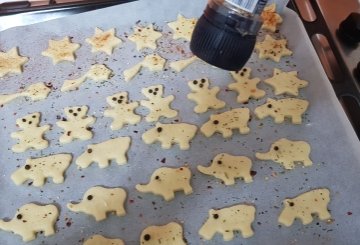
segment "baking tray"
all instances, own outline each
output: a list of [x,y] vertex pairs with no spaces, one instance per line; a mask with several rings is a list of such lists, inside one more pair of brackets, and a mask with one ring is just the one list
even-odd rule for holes
[[[103,118],[103,112],[107,105],[104,98],[119,91],[128,91],[132,100],[142,100],[141,88],[155,84],[165,84],[165,95],[174,94],[176,98],[171,106],[179,110],[179,117],[160,121],[167,122],[180,121],[200,125],[207,121],[213,111],[198,115],[193,112],[194,103],[185,98],[189,90],[186,81],[207,76],[214,85],[222,87],[219,97],[227,102],[227,106],[219,112],[238,107],[247,107],[252,110],[267,99],[252,100],[246,106],[236,103],[237,94],[226,89],[231,80],[229,72],[212,67],[202,62],[197,62],[178,74],[169,69],[153,74],[145,69],[130,82],[124,82],[121,72],[138,62],[149,51],[137,52],[134,44],[125,38],[139,19],[141,24],[154,23],[165,35],[159,42],[158,53],[171,61],[189,57],[188,42],[172,40],[165,22],[174,20],[179,12],[188,17],[200,16],[206,1],[182,1],[154,0],[135,2],[34,25],[11,29],[0,33],[0,49],[6,50],[19,45],[21,54],[30,57],[23,74],[0,80],[1,93],[14,92],[25,86],[39,81],[52,83],[54,89],[47,100],[36,102],[19,99],[0,109],[0,174],[0,217],[12,218],[17,208],[28,202],[55,203],[61,210],[59,220],[56,224],[57,234],[44,238],[41,234],[29,244],[80,244],[90,235],[98,233],[108,237],[120,237],[128,244],[138,244],[140,233],[146,226],[165,224],[171,221],[177,221],[183,223],[185,237],[189,244],[223,244],[222,236],[218,235],[211,241],[202,241],[198,234],[198,230],[206,219],[210,208],[220,208],[240,203],[253,203],[257,209],[254,225],[255,236],[244,240],[238,233],[231,244],[358,244],[360,225],[359,209],[360,197],[360,166],[359,143],[334,93],[297,15],[288,9],[283,12],[284,21],[279,32],[288,38],[290,48],[294,53],[293,57],[285,58],[278,64],[271,61],[260,61],[254,53],[247,65],[253,69],[253,76],[265,79],[272,75],[274,66],[285,70],[298,70],[300,78],[308,80],[310,85],[301,91],[300,97],[310,100],[310,107],[301,125],[292,125],[288,122],[276,126],[271,119],[257,120],[254,116],[250,123],[251,132],[247,135],[234,134],[231,139],[224,139],[218,134],[208,139],[199,132],[192,141],[190,150],[182,151],[176,146],[169,150],[161,149],[159,145],[145,145],[141,140],[141,134],[154,125],[143,120],[139,124],[116,131],[110,131],[111,118]],[[28,158],[63,152],[73,154],[74,159],[91,143],[97,143],[116,136],[132,136],[132,144],[128,154],[129,164],[122,166],[114,164],[105,169],[100,169],[95,165],[79,171],[74,163],[68,168],[64,184],[54,184],[50,180],[40,189],[27,184],[17,187],[10,179],[11,173]],[[282,208],[282,200],[317,187],[328,187],[331,191],[331,201],[329,206],[333,219],[330,223],[316,221],[304,227],[298,220],[289,228],[278,225],[277,218]],[[86,190],[95,185],[124,187],[128,193],[126,205],[127,215],[123,217],[111,215],[105,221],[97,223],[91,216],[70,212],[65,205],[70,201],[79,201]],[[177,194],[175,200],[167,203],[155,195],[138,193],[133,186],[139,183],[146,183],[153,171],[162,166],[181,166],[188,163],[193,173],[192,184],[194,192],[190,195]],[[253,160],[254,182],[249,184],[239,181],[233,186],[225,186],[217,179],[200,173],[195,169],[198,164],[208,164],[215,155],[222,152],[248,156]],[[311,157],[314,163],[311,167],[285,171],[277,163],[255,160],[254,152],[267,151],[271,143],[281,137],[311,142],[312,150]],[[16,141],[10,138],[11,132],[16,131],[15,119],[36,111],[42,112],[42,124],[53,124],[52,131],[45,134],[51,146],[43,151],[31,151],[21,154],[14,154],[10,149]],[[94,138],[87,141],[78,141],[61,146],[57,141],[63,131],[54,124],[63,114],[63,107],[76,105],[89,105],[89,113],[98,119],[93,126]],[[73,41],[82,44],[74,64],[64,63],[53,66],[50,60],[39,53],[47,48],[48,39],[58,39],[67,35],[73,37]],[[115,27],[124,44],[111,56],[90,53],[90,46],[83,40],[93,34],[95,26],[104,29]],[[79,77],[94,63],[103,63],[113,70],[114,76],[104,83],[86,82],[77,91],[66,93],[59,92],[64,80]],[[0,244],[22,244],[20,237],[0,230]],[[265,89],[268,97],[274,97],[272,90],[261,82],[260,88]],[[146,110],[141,107],[136,112],[145,116]],[[261,33],[259,39],[263,38],[265,33]]]

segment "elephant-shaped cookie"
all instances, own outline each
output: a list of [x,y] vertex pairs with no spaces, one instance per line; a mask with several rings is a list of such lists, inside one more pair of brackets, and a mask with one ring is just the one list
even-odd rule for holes
[[160,226],[150,226],[144,229],[141,234],[140,241],[140,245],[186,245],[186,242],[184,241],[183,234],[183,229],[181,225],[175,222],[171,222],[167,224]]
[[176,191],[184,191],[185,194],[188,195],[192,193],[192,188],[190,184],[191,174],[189,167],[171,168],[167,167],[163,167],[154,171],[152,175],[149,183],[144,185],[140,184],[136,184],[136,189],[141,192],[146,192],[144,193],[150,192],[156,195],[160,195],[167,201],[174,199]]
[[207,220],[199,230],[199,235],[206,240],[211,240],[217,232],[222,234],[225,241],[231,241],[234,237],[234,231],[241,231],[242,237],[247,238],[252,237],[254,233],[251,226],[255,218],[255,214],[256,210],[254,206],[248,205],[240,204],[233,206],[217,210],[211,209],[209,211],[209,216]]
[[95,186],[86,191],[81,202],[77,204],[69,203],[67,205],[68,209],[74,212],[81,212],[85,213],[94,217],[96,221],[100,221],[106,219],[108,212],[115,212],[117,216],[124,216],[126,213],[124,206],[125,201],[126,197],[126,193],[124,189],[120,188],[106,188],[99,186]]
[[58,218],[59,214],[57,207],[51,204],[47,205],[38,205],[33,203],[29,203],[24,205],[18,209],[13,219],[9,221],[0,220],[0,229],[12,232],[21,236],[24,242],[26,242],[36,239],[36,232],[44,232],[44,236],[49,236],[55,234],[54,224],[55,224]]
[[100,168],[104,168],[109,166],[109,162],[113,159],[117,162],[118,165],[124,165],[127,161],[126,154],[130,146],[131,138],[129,137],[117,137],[119,138],[112,139],[96,144],[92,144],[87,146],[87,150],[79,156],[76,160],[76,164],[82,168],[86,168],[93,162],[97,162]]
[[110,239],[105,237],[101,235],[94,235],[90,237],[82,244],[85,245],[125,245],[123,241],[120,239]]
[[293,124],[302,124],[302,113],[303,115],[309,106],[309,102],[305,100],[294,98],[289,98],[276,100],[269,98],[266,103],[257,107],[254,112],[259,119],[262,119],[268,116],[274,117],[274,123],[283,123],[286,116],[287,117],[291,118]]
[[281,213],[278,219],[278,222],[288,227],[292,225],[295,219],[295,218],[299,218],[303,225],[310,224],[313,220],[312,214],[317,214],[320,220],[327,220],[331,218],[331,215],[328,210],[327,207],[330,201],[330,191],[327,189],[315,189],[308,192],[303,193],[294,198],[288,198],[283,201],[284,208]]
[[170,149],[173,143],[178,143],[181,150],[186,150],[190,148],[190,143],[191,139],[195,136],[197,130],[197,126],[185,123],[162,124],[158,122],[155,127],[148,130],[142,136],[143,141],[147,144],[151,144],[157,141],[161,142],[161,147],[165,149]]
[[202,173],[213,176],[222,180],[225,185],[231,185],[235,184],[235,178],[244,178],[245,183],[249,183],[253,181],[252,177],[250,173],[252,165],[252,161],[248,157],[242,156],[235,156],[225,153],[221,153],[216,155],[209,167],[205,167],[200,165],[197,166],[197,169]]
[[256,153],[256,158],[263,160],[271,160],[280,164],[283,165],[284,168],[289,170],[294,168],[296,162],[303,162],[304,166],[311,166],[312,162],[309,156],[311,151],[311,147],[307,142],[303,141],[292,141],[285,138],[281,138],[273,143],[269,151],[265,153]]
[[29,179],[33,181],[33,186],[38,187],[44,185],[46,178],[52,178],[54,183],[63,183],[64,179],[64,173],[70,164],[72,158],[71,154],[55,154],[57,155],[52,155],[44,157],[38,158],[31,158],[26,160],[26,164],[22,167],[15,171],[11,176],[11,178],[16,185],[20,185]]
[[211,137],[215,132],[220,132],[224,138],[228,138],[232,136],[232,129],[238,129],[241,134],[246,134],[250,132],[250,127],[249,129],[248,124],[250,117],[250,110],[247,108],[237,108],[220,114],[214,114],[210,116],[210,120],[204,124],[200,129],[203,134],[207,137]]

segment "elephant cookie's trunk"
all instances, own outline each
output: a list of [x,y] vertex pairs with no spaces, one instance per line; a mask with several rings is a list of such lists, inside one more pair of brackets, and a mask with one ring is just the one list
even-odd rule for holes
[[78,212],[82,210],[81,205],[81,203],[76,204],[70,203],[68,203],[67,206],[68,209],[74,212]]
[[212,172],[210,168],[211,167],[205,167],[200,165],[198,166],[197,167],[198,171],[199,171],[204,174],[208,174],[208,175],[212,174]]
[[148,185],[144,185],[138,184],[134,187],[139,191],[142,192],[149,192],[149,190]]
[[256,159],[257,158],[260,160],[268,160],[269,158],[269,157],[268,153],[256,153],[255,157],[256,155]]
[[13,221],[5,222],[4,220],[0,220],[0,229],[6,231],[12,231],[12,224],[11,222]]

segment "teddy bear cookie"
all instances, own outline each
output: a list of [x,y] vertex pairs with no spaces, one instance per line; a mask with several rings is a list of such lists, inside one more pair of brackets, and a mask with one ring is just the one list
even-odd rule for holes
[[185,167],[176,168],[162,167],[154,171],[154,172],[151,176],[150,180],[148,184],[137,184],[135,188],[140,192],[148,193],[149,192],[163,197],[165,201],[169,201],[175,198],[175,192],[179,191],[183,191],[185,195],[189,195],[193,192],[190,184],[191,176],[191,172],[189,168],[184,166]]
[[170,22],[169,21],[168,26],[174,31],[173,35],[173,39],[178,39],[182,38],[190,42],[192,34],[193,31],[197,20],[194,18],[186,18],[180,14],[178,14],[177,19],[176,21]]
[[219,109],[225,107],[225,102],[221,100],[220,100],[216,97],[218,93],[220,90],[220,88],[216,86],[216,87],[209,88],[210,84],[208,79],[206,78],[202,78],[200,79],[196,79],[188,82],[188,86],[189,86],[192,92],[187,95],[187,98],[197,103],[197,104],[194,109],[194,112],[199,113],[203,113],[207,111],[209,110],[207,109]]
[[156,49],[157,46],[156,41],[162,36],[161,32],[155,31],[153,26],[154,25],[150,24],[148,26],[144,27],[137,26],[133,27],[134,33],[129,36],[128,39],[134,42],[135,42],[137,51],[140,51],[145,48]]
[[256,210],[254,206],[250,205],[239,204],[230,207],[216,210],[211,208],[209,211],[209,215],[207,220],[199,230],[199,235],[206,240],[211,240],[216,233],[222,234],[224,241],[231,241],[234,237],[234,231],[240,231],[244,238],[248,238],[254,235],[254,232],[251,226],[255,218]]
[[270,116],[274,118],[274,123],[283,123],[286,117],[290,117],[293,124],[302,124],[302,116],[305,112],[309,106],[309,102],[305,100],[294,98],[289,98],[276,100],[274,99],[268,98],[266,103],[257,107],[254,111],[255,115],[260,119],[264,119],[265,117]]
[[241,178],[246,182],[244,183],[249,183],[253,181],[252,177],[250,173],[252,165],[252,161],[248,157],[242,156],[235,156],[225,153],[221,153],[217,155],[212,161],[210,167],[205,167],[198,164],[197,168],[200,172],[207,175],[211,175],[223,181],[225,185],[235,185],[235,178]]
[[75,51],[80,48],[80,44],[76,43],[72,43],[69,37],[67,36],[60,40],[49,40],[49,45],[47,49],[41,53],[44,56],[50,57],[52,60],[54,65],[59,63],[63,61],[67,61],[74,62],[75,60]]
[[125,245],[125,243],[120,239],[110,239],[105,237],[101,235],[96,234],[88,238],[83,244],[84,245]]
[[283,21],[282,17],[277,13],[276,12],[276,4],[274,3],[265,7],[262,13],[261,14],[261,19],[263,23],[261,28],[267,30],[272,31],[270,32],[275,32],[277,28],[277,25],[282,23]]
[[131,67],[123,71],[124,78],[126,82],[130,81],[141,69],[143,67],[147,68],[152,72],[160,71],[163,70],[164,66],[165,66],[166,60],[159,55],[157,54],[152,54],[145,56],[143,60]]
[[330,191],[325,188],[320,189],[315,189],[301,194],[294,198],[288,198],[283,201],[284,207],[278,219],[278,222],[288,227],[291,226],[296,218],[300,219],[303,225],[310,224],[313,220],[313,214],[316,214],[320,220],[327,220],[331,219],[331,215],[328,210],[328,205],[330,201]]
[[120,92],[106,98],[107,103],[112,107],[107,109],[104,112],[104,116],[113,118],[113,121],[110,126],[112,130],[117,130],[122,128],[126,124],[131,124],[133,125],[139,123],[141,120],[141,116],[136,114],[135,114],[134,110],[139,106],[139,102],[128,102],[128,92]]
[[162,149],[170,149],[174,143],[178,143],[181,150],[188,150],[190,147],[190,142],[195,135],[197,130],[197,126],[185,123],[162,124],[158,122],[155,127],[148,130],[142,135],[142,140],[147,144],[152,144],[158,140],[161,144]]
[[26,160],[26,164],[22,167],[15,171],[11,176],[11,178],[16,185],[19,185],[23,183],[28,180],[32,180],[33,186],[38,187],[43,186],[46,178],[52,178],[54,183],[59,184],[64,182],[64,173],[69,166],[71,162],[72,158],[71,154],[58,154],[37,158],[31,158]]
[[192,57],[186,59],[170,62],[169,67],[176,71],[177,72],[181,72],[183,70],[198,59],[196,56],[192,56]]
[[235,71],[230,72],[231,75],[236,82],[229,84],[228,87],[231,90],[235,91],[239,94],[237,97],[237,102],[242,103],[248,102],[249,98],[259,99],[265,96],[265,91],[258,88],[257,89],[257,85],[260,81],[261,80],[258,78],[252,78],[250,79],[251,72],[251,68],[247,67],[243,67],[240,71],[233,72]]
[[86,106],[79,107],[67,107],[63,109],[67,118],[68,119],[59,121],[55,124],[64,130],[64,134],[60,136],[59,142],[63,144],[69,143],[76,139],[85,140],[91,139],[94,136],[89,127],[96,122],[95,117],[87,117],[88,107]]
[[39,112],[37,112],[25,116],[16,120],[16,124],[21,130],[11,133],[11,138],[20,140],[19,142],[12,147],[12,151],[17,153],[24,152],[29,149],[41,150],[47,148],[49,144],[47,140],[43,138],[43,134],[51,128],[50,125],[39,126],[41,116]]
[[290,170],[295,167],[295,163],[299,162],[303,163],[305,167],[312,165],[312,161],[309,157],[311,151],[311,147],[307,142],[303,141],[292,141],[285,138],[281,138],[273,143],[272,144],[269,151],[265,153],[256,153],[256,158],[263,160],[271,160],[280,164],[286,169]]
[[14,233],[21,236],[23,241],[26,242],[36,239],[36,233],[43,232],[44,236],[49,236],[55,234],[54,226],[59,216],[59,212],[56,206],[51,204],[47,205],[38,205],[33,203],[29,203],[24,205],[18,209],[13,219],[9,221],[0,220],[0,229]]
[[266,35],[264,41],[255,43],[255,48],[259,53],[259,58],[262,59],[266,59],[268,58],[276,62],[280,62],[280,59],[285,56],[289,56],[292,55],[292,51],[290,50],[286,47],[287,43],[287,39],[281,39],[277,40],[273,38],[269,35]]
[[124,206],[127,194],[124,189],[120,188],[105,188],[100,186],[96,186],[91,188],[86,191],[81,202],[76,204],[72,203],[68,203],[67,206],[68,209],[74,212],[82,212],[86,214],[90,215],[94,217],[96,221],[100,221],[106,219],[108,212],[114,212],[118,216],[124,216],[126,213]]
[[161,117],[172,118],[178,115],[177,111],[170,108],[170,106],[171,102],[175,99],[174,95],[170,95],[166,97],[162,97],[164,92],[162,91],[164,90],[163,85],[158,84],[160,85],[155,85],[147,87],[142,89],[142,94],[149,100],[141,100],[140,103],[141,105],[147,107],[149,110],[149,114],[144,118],[148,122],[153,122],[157,121]]
[[104,52],[109,55],[110,55],[114,52],[112,51],[122,43],[121,39],[117,38],[115,35],[115,28],[112,28],[106,31],[101,30],[100,28],[96,27],[95,30],[95,34],[91,37],[84,40],[92,46],[91,52],[93,53],[98,52]]
[[29,59],[28,57],[24,57],[19,55],[17,46],[7,51],[5,52],[0,52],[0,78],[4,77],[5,76],[10,73],[22,74],[22,67]]
[[86,168],[90,166],[92,162],[97,162],[100,168],[108,167],[111,160],[115,160],[118,165],[124,165],[127,161],[126,154],[130,146],[131,138],[129,137],[117,137],[119,138],[112,139],[96,144],[92,144],[88,145],[86,150],[76,159],[76,163],[80,168]]
[[250,127],[249,129],[248,124],[250,117],[250,110],[247,108],[237,108],[226,112],[218,114],[214,114],[210,116],[210,120],[201,126],[200,130],[206,137],[210,137],[216,132],[220,132],[224,138],[228,138],[232,136],[232,129],[238,129],[241,134],[246,134],[250,132]]
[[143,245],[186,245],[185,238],[184,240],[183,233],[183,229],[181,225],[175,222],[171,222],[167,224],[160,226],[150,226],[144,229],[141,234],[140,239],[140,244]]

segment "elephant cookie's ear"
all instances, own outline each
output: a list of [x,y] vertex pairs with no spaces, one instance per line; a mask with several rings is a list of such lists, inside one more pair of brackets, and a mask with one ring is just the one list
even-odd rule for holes
[[120,239],[110,239],[105,237],[101,235],[94,235],[90,237],[82,244],[85,245],[99,245],[97,244],[106,245],[124,245],[125,243]]
[[144,229],[141,234],[140,240],[140,244],[146,245],[147,244],[151,245],[154,244],[160,244],[156,241],[162,241],[161,244],[186,245],[185,244],[183,234],[183,229],[181,225],[175,222],[171,222],[167,224],[162,226],[150,226]]

